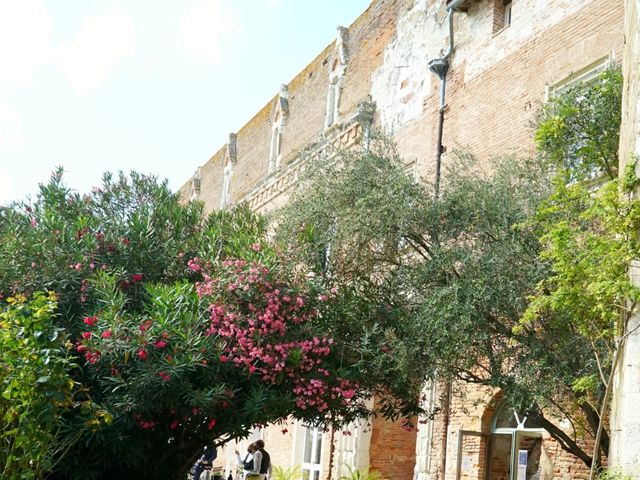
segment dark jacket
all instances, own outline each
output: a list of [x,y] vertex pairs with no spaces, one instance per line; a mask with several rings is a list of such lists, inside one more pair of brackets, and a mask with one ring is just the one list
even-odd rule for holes
[[260,450],[262,454],[262,460],[260,468],[260,474],[264,474],[268,473],[270,465],[271,465],[270,459],[270,455],[264,449],[260,449]]

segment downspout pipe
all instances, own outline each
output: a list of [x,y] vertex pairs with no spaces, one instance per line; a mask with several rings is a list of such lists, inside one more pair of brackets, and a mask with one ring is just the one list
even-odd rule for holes
[[446,106],[446,87],[447,73],[449,69],[449,60],[453,54],[455,49],[454,25],[453,20],[455,11],[467,0],[452,0],[447,7],[447,19],[449,30],[449,40],[447,50],[443,52],[440,58],[433,59],[429,63],[429,69],[439,77],[441,83],[440,94],[436,160],[436,167],[434,187],[434,193],[436,200],[439,196],[440,183],[441,175],[441,158],[444,151],[444,147],[442,143],[444,124],[444,117]]

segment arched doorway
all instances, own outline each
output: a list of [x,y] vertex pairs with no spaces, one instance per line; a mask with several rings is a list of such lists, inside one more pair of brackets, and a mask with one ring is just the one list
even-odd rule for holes
[[488,449],[487,478],[494,480],[536,480],[540,478],[540,462],[542,451],[542,439],[544,430],[526,417],[522,417],[515,411],[502,399],[496,405],[491,424]]

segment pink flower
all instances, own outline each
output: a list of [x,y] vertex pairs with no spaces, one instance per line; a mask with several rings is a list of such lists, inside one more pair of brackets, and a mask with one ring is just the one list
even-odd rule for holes
[[195,272],[197,272],[201,270],[201,267],[198,262],[200,260],[196,257],[194,258],[189,260],[187,264],[188,268],[191,270]]
[[85,358],[87,362],[91,364],[95,364],[99,361],[100,357],[100,353],[101,352],[98,351],[94,352],[86,352],[85,354]]
[[136,283],[142,281],[144,277],[144,275],[142,274],[133,274],[131,277],[131,281],[132,283]]
[[344,390],[343,392],[343,396],[347,399],[351,399],[355,394],[356,393],[354,389],[350,389],[348,390]]
[[161,371],[160,370],[159,375],[163,380],[164,381],[169,381],[171,377],[170,375],[163,371]]
[[74,269],[78,270],[78,271],[82,268],[82,264],[81,263],[77,263],[74,265]]
[[101,337],[105,339],[111,338],[112,334],[111,330],[107,330],[103,332],[102,331]]
[[261,247],[259,243],[255,243],[252,245],[252,249],[257,252],[261,250]]
[[142,429],[151,429],[155,426],[155,422],[151,421],[140,421],[139,423]]
[[85,331],[87,332],[82,332],[82,334],[81,334],[83,339],[89,339],[91,336],[91,332]]
[[92,316],[90,317],[84,317],[83,320],[84,323],[89,326],[92,327],[96,325],[98,319],[97,316]]
[[38,223],[35,217],[32,217],[30,221],[30,222],[32,226],[32,227],[36,227],[38,224]]
[[143,360],[145,360],[148,358],[148,354],[147,354],[146,350],[142,349],[139,349],[137,353],[138,357]]
[[226,363],[228,361],[228,357],[224,355],[220,355],[220,362],[222,363]]
[[163,341],[163,340],[159,340],[154,343],[154,347],[160,349],[164,348],[166,346],[166,342]]
[[216,423],[216,421],[215,419],[212,419],[208,422],[207,426],[208,430],[212,430]]
[[150,320],[146,320],[144,323],[139,326],[139,330],[142,332],[143,332],[147,331],[150,327],[152,323],[152,321]]

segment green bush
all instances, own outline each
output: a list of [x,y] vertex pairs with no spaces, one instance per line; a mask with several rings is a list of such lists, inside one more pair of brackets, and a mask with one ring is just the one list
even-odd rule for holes
[[[78,386],[69,374],[75,366],[65,330],[52,323],[56,310],[56,297],[51,291],[48,295],[37,293],[29,300],[20,294],[0,302],[0,477],[8,479],[22,479],[41,478],[60,458],[60,454],[78,437],[60,438],[61,431],[64,427],[63,413],[73,407],[73,396]],[[84,404],[84,408],[90,410],[91,404]]]

